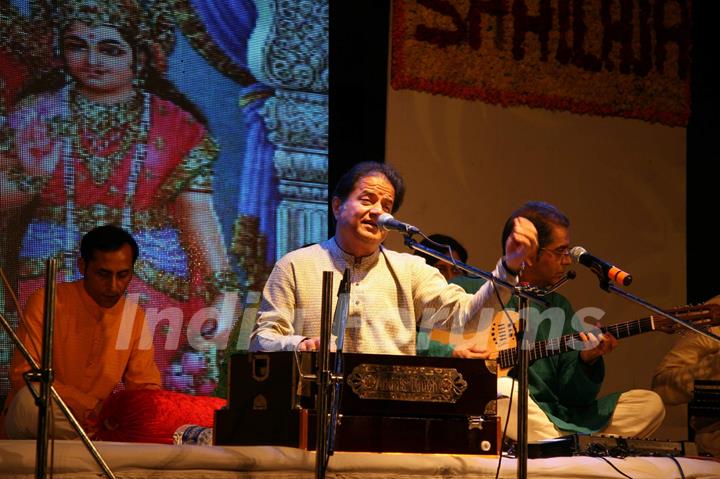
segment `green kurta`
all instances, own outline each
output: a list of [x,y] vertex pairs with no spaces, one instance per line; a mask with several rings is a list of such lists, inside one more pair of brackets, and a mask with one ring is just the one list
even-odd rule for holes
[[[558,428],[565,431],[584,433],[598,432],[608,424],[618,400],[620,393],[612,393],[601,398],[597,398],[604,376],[604,363],[602,357],[589,366],[582,362],[579,357],[579,351],[570,351],[533,361],[529,368],[529,391],[532,398]],[[528,331],[531,335],[535,332],[535,340],[539,341],[551,338],[551,319],[542,315],[548,308],[560,308],[567,320],[562,323],[562,333],[553,332],[552,338],[577,332],[574,328],[571,320],[575,313],[568,300],[558,293],[552,293],[544,298],[550,302],[548,307],[536,305],[536,309],[530,316]],[[449,356],[452,352],[452,347],[430,340],[426,350],[417,353],[439,356]],[[458,277],[452,281],[471,293],[476,290],[483,284],[484,280],[465,277]],[[512,309],[517,309],[515,298],[507,306]],[[509,376],[514,376],[514,369]]]

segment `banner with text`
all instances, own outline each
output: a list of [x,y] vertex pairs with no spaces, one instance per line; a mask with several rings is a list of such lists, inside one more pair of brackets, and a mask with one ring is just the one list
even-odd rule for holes
[[690,0],[395,0],[393,12],[392,57],[391,83],[394,89],[409,89],[505,106],[520,105],[589,114],[621,116],[676,126],[686,126],[689,114],[690,42]]

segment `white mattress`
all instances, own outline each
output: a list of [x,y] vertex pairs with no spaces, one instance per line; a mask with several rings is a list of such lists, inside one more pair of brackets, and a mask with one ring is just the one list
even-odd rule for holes
[[[176,446],[153,444],[99,442],[95,445],[117,478],[206,478],[211,479],[234,478],[296,478],[309,479],[314,477],[314,453],[286,447],[259,446],[243,447]],[[441,477],[446,478],[493,478],[497,465],[497,457],[409,454],[335,453],[330,460],[327,477],[341,479],[371,479],[390,478],[407,479]],[[620,474],[600,458],[578,456],[530,460],[528,464],[529,477],[541,479],[584,478],[622,478]],[[55,441],[54,478],[93,478],[102,477],[100,470],[80,441]],[[0,478],[33,478],[35,473],[35,441],[0,440]],[[624,459],[609,459],[615,466],[632,478],[680,478],[680,472],[672,459],[656,457],[633,457]],[[720,478],[720,460],[688,458],[677,458],[687,479]],[[516,463],[514,459],[503,458],[500,478],[516,478]]]

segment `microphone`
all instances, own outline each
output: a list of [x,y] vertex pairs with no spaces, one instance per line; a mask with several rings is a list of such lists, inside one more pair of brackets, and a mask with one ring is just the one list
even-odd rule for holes
[[589,268],[594,272],[602,279],[612,281],[620,285],[627,286],[631,284],[632,280],[632,276],[628,273],[615,266],[608,263],[590,254],[582,246],[575,246],[569,250],[570,255],[574,261],[583,265]]
[[416,227],[406,223],[400,221],[395,219],[391,214],[387,213],[383,213],[378,217],[377,221],[377,225],[382,228],[386,230],[395,230],[400,231],[404,233],[413,234],[420,233],[420,230]]

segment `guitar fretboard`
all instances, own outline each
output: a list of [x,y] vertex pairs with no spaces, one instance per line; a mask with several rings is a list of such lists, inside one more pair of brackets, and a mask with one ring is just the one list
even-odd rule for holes
[[[565,335],[557,338],[533,343],[532,348],[529,353],[531,361],[574,350],[583,350],[585,346],[578,333]],[[611,333],[615,338],[619,339],[655,330],[655,325],[654,318],[648,317],[623,323],[607,326],[600,328],[603,333]],[[499,351],[497,361],[500,368],[505,369],[512,367],[517,363],[517,356],[518,352],[517,346]]]

